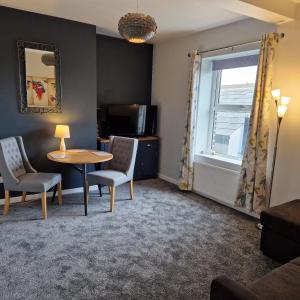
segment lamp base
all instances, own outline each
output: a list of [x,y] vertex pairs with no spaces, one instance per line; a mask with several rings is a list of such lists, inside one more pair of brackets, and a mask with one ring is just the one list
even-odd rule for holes
[[64,138],[61,138],[60,149],[61,152],[65,152],[66,150],[66,146],[64,140]]

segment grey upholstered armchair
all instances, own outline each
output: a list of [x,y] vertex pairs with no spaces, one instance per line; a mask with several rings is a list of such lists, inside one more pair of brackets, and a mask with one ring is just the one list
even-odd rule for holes
[[107,169],[88,173],[88,182],[89,186],[94,185],[99,185],[108,186],[111,196],[110,211],[114,211],[115,193],[115,188],[120,185],[124,183],[129,182],[131,199],[133,200],[134,195],[133,192],[133,175],[136,158],[137,149],[138,143],[137,139],[122,137],[116,137],[110,137],[109,152],[113,154],[113,159],[109,163]]
[[5,216],[8,212],[10,203],[10,192],[15,191],[22,192],[22,202],[25,201],[27,192],[38,193],[42,193],[42,215],[43,219],[47,219],[47,191],[57,185],[58,187],[58,195],[59,205],[62,205],[61,181],[61,175],[53,173],[38,173],[31,165],[27,157],[24,147],[22,137],[18,136],[2,139],[0,141],[0,172],[2,176],[5,192],[5,204],[3,213]]

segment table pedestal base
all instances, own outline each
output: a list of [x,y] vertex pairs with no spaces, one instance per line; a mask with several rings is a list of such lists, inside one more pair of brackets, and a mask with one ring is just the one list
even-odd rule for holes
[[86,164],[82,164],[82,168],[80,168],[75,165],[71,165],[73,168],[82,174],[83,186],[84,202],[84,206],[85,216],[87,216],[87,210],[88,200],[88,196],[89,188],[87,180],[87,166]]

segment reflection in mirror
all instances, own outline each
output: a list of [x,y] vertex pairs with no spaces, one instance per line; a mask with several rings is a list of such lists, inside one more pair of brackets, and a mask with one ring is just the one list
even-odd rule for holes
[[59,52],[56,46],[31,42],[19,41],[18,46],[20,69],[21,104],[21,112],[61,112],[60,83],[60,65]]
[[56,107],[56,91],[55,76],[54,57],[54,53],[52,52],[37,50],[35,49],[25,48],[26,77],[27,85],[27,103],[28,107]]

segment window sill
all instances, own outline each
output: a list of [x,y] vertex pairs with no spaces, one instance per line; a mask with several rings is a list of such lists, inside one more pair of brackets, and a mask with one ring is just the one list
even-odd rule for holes
[[241,160],[232,159],[223,157],[222,156],[205,154],[198,154],[196,155],[195,156],[195,163],[202,163],[212,165],[217,167],[234,171],[239,172],[240,172],[241,168]]

